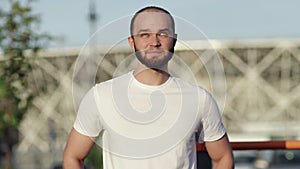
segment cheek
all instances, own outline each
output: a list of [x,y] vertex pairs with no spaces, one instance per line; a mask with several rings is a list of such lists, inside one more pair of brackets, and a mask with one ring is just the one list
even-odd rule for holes
[[144,42],[140,41],[136,41],[135,44],[136,50],[142,50],[147,48],[148,44]]
[[163,44],[163,48],[166,49],[170,49],[174,47],[173,41],[169,41],[164,43]]

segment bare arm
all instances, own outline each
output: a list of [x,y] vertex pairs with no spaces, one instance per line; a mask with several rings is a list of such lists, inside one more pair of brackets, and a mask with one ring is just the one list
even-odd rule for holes
[[222,138],[216,141],[208,142],[205,143],[206,147],[207,150],[213,162],[214,169],[233,169],[234,167],[234,162],[233,158],[232,149],[230,143],[229,143],[227,135],[225,134]]
[[88,154],[90,150],[94,143],[92,139],[90,138],[91,137],[85,136],[79,133],[73,128],[70,133],[65,150],[64,149],[63,162],[63,168],[66,169],[83,169],[83,163],[84,159]]

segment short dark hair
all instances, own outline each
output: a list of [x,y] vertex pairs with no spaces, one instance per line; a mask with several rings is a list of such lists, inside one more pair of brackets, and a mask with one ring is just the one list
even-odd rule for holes
[[175,35],[175,22],[173,17],[170,13],[170,12],[165,9],[161,8],[162,7],[152,6],[148,6],[146,7],[145,7],[137,11],[133,16],[130,23],[130,33],[132,37],[133,35],[133,28],[134,22],[136,18],[138,15],[139,14],[145,11],[152,10],[160,11],[164,13],[165,13],[170,16],[173,32]]

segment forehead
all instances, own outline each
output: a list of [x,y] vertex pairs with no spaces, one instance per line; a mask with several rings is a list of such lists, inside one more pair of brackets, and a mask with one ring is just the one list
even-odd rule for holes
[[145,11],[143,12],[138,14],[135,19],[133,26],[133,32],[136,33],[140,30],[143,30],[158,31],[162,29],[168,29],[172,30],[172,21],[169,14],[164,13],[160,11]]

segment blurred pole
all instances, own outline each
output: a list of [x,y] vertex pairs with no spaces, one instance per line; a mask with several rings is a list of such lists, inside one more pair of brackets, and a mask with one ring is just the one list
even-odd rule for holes
[[55,165],[56,160],[55,156],[56,158],[56,142],[57,134],[55,128],[55,121],[51,119],[48,119],[48,129],[49,145],[50,153],[51,157],[51,161],[52,165]]
[[89,34],[90,36],[96,31],[97,21],[96,3],[96,0],[89,0],[89,32],[90,30]]
[[[87,45],[88,49],[88,56],[85,61],[85,67],[84,67],[86,71],[85,70],[87,76],[84,78],[88,78],[87,81],[95,80],[95,75],[94,77],[95,72],[94,71],[94,67],[97,66],[97,34],[95,34],[95,33],[97,29],[97,23],[98,17],[96,9],[97,6],[96,1],[98,0],[89,0],[89,40]],[[89,86],[88,86],[89,88],[91,87]]]

